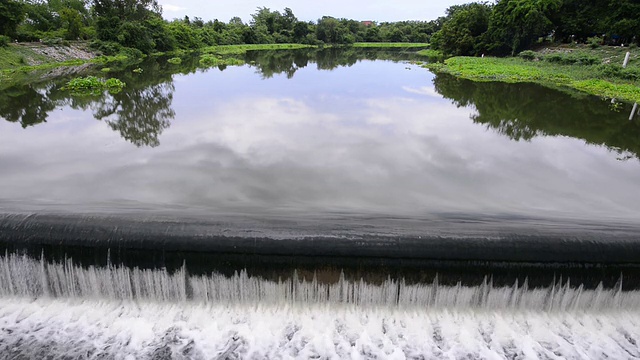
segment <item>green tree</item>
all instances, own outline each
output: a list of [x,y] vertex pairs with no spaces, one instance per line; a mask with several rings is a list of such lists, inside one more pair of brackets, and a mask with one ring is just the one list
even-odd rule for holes
[[317,39],[326,43],[335,44],[346,44],[353,43],[355,40],[354,36],[349,32],[345,25],[333,17],[325,16],[319,20],[316,27],[316,35]]
[[10,0],[2,0],[0,3],[0,35],[6,35],[11,37],[15,37],[18,24],[23,20],[24,16],[24,9],[22,4],[16,1]]
[[498,0],[494,7],[489,25],[488,36],[488,40],[489,50],[501,54],[505,54],[510,53],[512,56],[521,51],[530,47],[539,37],[543,37],[547,35],[554,29],[554,25],[551,20],[560,9],[563,0]]
[[64,8],[59,11],[59,15],[61,19],[62,25],[65,31],[65,38],[70,39],[70,40],[79,38],[81,36],[83,25],[83,19],[81,14],[76,10],[72,8]]
[[469,3],[471,4],[459,5],[450,7],[447,11],[448,15],[441,29],[435,33],[431,40],[434,47],[448,54],[455,55],[478,55],[484,51],[484,45],[483,41],[485,34],[489,27],[489,23],[492,12],[492,7],[485,3]]
[[100,40],[116,42],[124,46],[138,49],[144,52],[150,52],[155,48],[156,44],[149,30],[149,21],[161,17],[161,9],[156,0],[93,0],[93,10],[96,17],[96,27],[97,35]]

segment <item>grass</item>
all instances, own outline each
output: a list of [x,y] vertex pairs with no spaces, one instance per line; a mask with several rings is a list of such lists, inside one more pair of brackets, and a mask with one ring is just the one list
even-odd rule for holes
[[444,54],[440,51],[438,50],[428,49],[424,49],[417,52],[418,55],[430,58],[444,58]]
[[425,48],[429,47],[429,43],[400,43],[378,42],[380,43],[372,42],[359,42],[351,45],[351,46],[361,48]]
[[[592,95],[632,102],[640,102],[640,50],[636,49],[605,47],[590,49],[586,47],[576,48],[565,48],[562,47],[536,52],[533,60],[515,57],[510,58],[476,57],[454,57],[446,60],[442,63],[431,63],[423,65],[435,72],[445,72],[462,78],[478,81],[530,82],[552,87],[566,87],[578,90]],[[626,51],[632,51],[632,56],[627,69],[622,69],[620,65],[624,58]]]

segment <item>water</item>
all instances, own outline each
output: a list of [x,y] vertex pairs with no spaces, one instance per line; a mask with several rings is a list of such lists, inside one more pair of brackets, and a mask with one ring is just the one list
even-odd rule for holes
[[42,212],[88,214],[159,213],[180,218],[236,214],[247,216],[276,215],[296,220],[331,215],[338,217],[374,216],[389,219],[422,219],[440,215],[473,221],[497,216],[502,224],[522,221],[601,224],[624,223],[638,225],[640,196],[635,190],[640,178],[638,155],[639,122],[627,120],[629,104],[612,105],[609,101],[559,92],[530,85],[472,83],[434,75],[415,65],[400,62],[361,60],[365,53],[328,53],[316,58],[296,52],[282,55],[248,55],[249,65],[205,70],[196,68],[197,58],[178,66],[150,60],[140,75],[129,69],[114,73],[130,85],[120,94],[95,97],[71,97],[60,89],[60,81],[4,90],[1,115],[10,122],[0,122],[1,206],[3,212]]
[[0,351],[9,359],[38,358],[46,355],[52,358],[191,359],[266,359],[286,357],[303,358],[450,358],[497,359],[517,357],[530,358],[636,358],[640,356],[637,339],[639,319],[637,311],[640,300],[639,291],[622,292],[618,289],[606,290],[601,287],[591,290],[560,283],[544,288],[528,288],[527,284],[515,284],[511,287],[495,287],[488,281],[476,287],[438,285],[437,278],[432,284],[410,285],[390,279],[379,285],[348,281],[341,277],[336,284],[323,284],[316,278],[273,282],[249,277],[244,272],[228,277],[217,274],[190,276],[184,268],[176,273],[115,267],[77,267],[70,260],[65,263],[50,263],[21,256],[7,255],[0,258],[0,321],[2,328]]
[[361,306],[373,306],[429,309],[433,308],[502,310],[515,309],[534,311],[560,311],[621,309],[634,310],[640,305],[640,291],[622,291],[622,278],[615,289],[604,289],[602,283],[596,289],[584,289],[584,285],[572,286],[570,280],[554,282],[547,287],[529,288],[527,280],[520,284],[516,281],[512,286],[494,286],[491,279],[485,278],[480,286],[453,286],[439,285],[437,275],[431,283],[406,284],[404,279],[387,279],[378,284],[372,284],[362,280],[347,280],[342,273],[336,282],[319,281],[315,273],[311,279],[300,278],[296,271],[288,279],[273,281],[248,276],[246,271],[237,272],[229,277],[215,273],[204,275],[189,275],[186,266],[171,274],[167,271],[121,267],[117,266],[84,268],[73,264],[71,259],[61,263],[49,263],[43,260],[38,261],[24,256],[8,255],[0,258],[0,295],[4,297],[101,299],[164,302],[192,302],[209,304],[270,304],[279,305],[300,303],[323,304],[351,304]]
[[249,52],[244,66],[201,68],[196,57],[185,57],[181,65],[170,65],[161,57],[111,71],[129,85],[120,93],[76,98],[61,90],[66,78],[54,78],[26,85],[0,85],[0,144],[0,342],[0,354],[7,359],[55,358],[182,359],[376,358],[395,359],[458,358],[481,359],[523,358],[556,359],[639,358],[640,218],[640,162],[640,122],[627,120],[631,105],[528,84],[475,83],[443,75],[436,76],[412,62],[418,59],[410,53],[334,49],[321,51]]

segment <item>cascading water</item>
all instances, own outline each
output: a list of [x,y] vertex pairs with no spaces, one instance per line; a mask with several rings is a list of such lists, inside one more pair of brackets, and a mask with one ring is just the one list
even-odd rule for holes
[[495,287],[488,278],[479,286],[448,286],[438,284],[438,280],[425,284],[407,284],[404,280],[388,279],[377,284],[341,277],[334,283],[322,283],[317,278],[305,279],[294,273],[290,278],[273,281],[241,272],[229,277],[220,274],[190,275],[186,266],[172,273],[162,269],[141,269],[112,265],[101,267],[75,265],[72,260],[53,262],[20,255],[7,254],[0,258],[0,353],[11,359],[51,358],[192,359],[345,358],[421,359],[426,358],[538,358],[542,359],[587,358],[639,358],[640,290],[623,291],[622,287],[586,289],[559,281],[544,288],[530,288],[526,283]]

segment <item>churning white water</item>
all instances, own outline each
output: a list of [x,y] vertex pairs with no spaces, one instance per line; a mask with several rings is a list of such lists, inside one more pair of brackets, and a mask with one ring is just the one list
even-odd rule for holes
[[314,279],[304,280],[295,277],[277,282],[249,276],[243,272],[231,277],[214,274],[207,276],[191,276],[183,269],[172,274],[162,270],[142,270],[123,267],[84,268],[71,263],[50,263],[21,256],[9,255],[0,258],[0,359],[310,359],[605,359],[640,359],[640,292],[598,288],[588,290],[566,284],[533,289],[524,284],[498,288],[487,282],[475,287],[428,284],[411,285],[390,279],[377,285],[343,279],[333,284],[323,284]]

